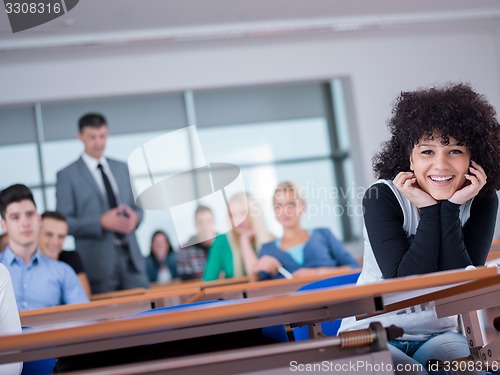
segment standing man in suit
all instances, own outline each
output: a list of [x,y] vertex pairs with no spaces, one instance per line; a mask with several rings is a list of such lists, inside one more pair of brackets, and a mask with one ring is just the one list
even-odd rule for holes
[[91,285],[92,293],[99,293],[148,286],[144,260],[138,245],[135,232],[143,217],[143,211],[135,205],[128,169],[125,163],[104,157],[104,152],[109,131],[106,119],[101,114],[89,113],[79,119],[79,140],[84,144],[84,152],[78,160],[58,172],[56,186],[57,210],[66,216],[69,227],[69,234],[74,235],[76,248],[80,254]]

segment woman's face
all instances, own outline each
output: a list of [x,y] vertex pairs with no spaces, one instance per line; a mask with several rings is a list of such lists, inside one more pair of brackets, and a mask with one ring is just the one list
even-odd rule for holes
[[166,256],[169,250],[169,246],[165,235],[161,233],[157,233],[154,237],[152,241],[152,251],[156,259],[161,260],[165,259]]
[[248,208],[245,203],[238,200],[234,200],[229,202],[230,209],[233,221],[236,225],[234,229],[235,229],[236,233],[240,234],[244,232],[252,230],[252,222],[250,218],[250,213]]
[[294,192],[290,191],[283,191],[277,193],[274,197],[274,212],[277,219],[281,225],[285,228],[293,228],[300,225],[300,220],[305,208],[305,204]]
[[437,200],[448,200],[455,192],[463,187],[466,181],[464,174],[469,172],[468,167],[470,166],[471,154],[467,146],[459,144],[456,139],[449,137],[449,145],[442,145],[440,137],[434,136],[432,140],[427,138],[422,138],[414,147],[410,156],[410,168],[414,172],[417,182],[421,189]]

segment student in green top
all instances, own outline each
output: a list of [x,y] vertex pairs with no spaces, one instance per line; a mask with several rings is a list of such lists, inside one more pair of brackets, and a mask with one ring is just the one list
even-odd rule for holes
[[210,281],[218,279],[222,273],[224,278],[229,278],[248,275],[257,262],[258,251],[262,244],[273,240],[273,237],[267,228],[259,205],[253,196],[245,193],[238,193],[229,200],[229,208],[231,212],[233,223],[239,223],[230,232],[216,237],[210,249],[203,279],[206,281]]

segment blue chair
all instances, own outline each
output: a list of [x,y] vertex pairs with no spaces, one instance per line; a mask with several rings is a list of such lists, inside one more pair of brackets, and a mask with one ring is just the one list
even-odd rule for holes
[[195,306],[200,306],[206,304],[219,303],[223,303],[227,301],[214,300],[212,301],[201,301],[190,303],[169,306],[156,308],[148,310],[147,310],[137,313],[130,315],[133,317],[137,316],[154,314],[159,313],[166,311],[173,310]]
[[[344,275],[332,277],[307,284],[298,289],[298,291],[302,291],[327,288],[335,286],[354,284],[356,283],[359,277],[360,273],[354,273],[352,274]],[[337,333],[342,319],[338,319],[334,321],[321,322],[321,329],[326,336],[335,336]],[[294,337],[296,341],[306,340],[310,338],[309,331],[307,326],[293,327]]]
[[49,359],[39,360],[27,362],[23,362],[23,369],[21,375],[47,375],[52,374],[57,360],[54,358]]

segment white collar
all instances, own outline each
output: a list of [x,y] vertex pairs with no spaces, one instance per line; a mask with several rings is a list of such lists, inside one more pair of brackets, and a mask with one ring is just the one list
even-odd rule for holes
[[90,170],[96,170],[98,165],[101,164],[104,168],[105,169],[109,170],[109,166],[107,161],[105,157],[103,155],[100,159],[96,159],[93,157],[84,152],[81,157],[87,166]]

